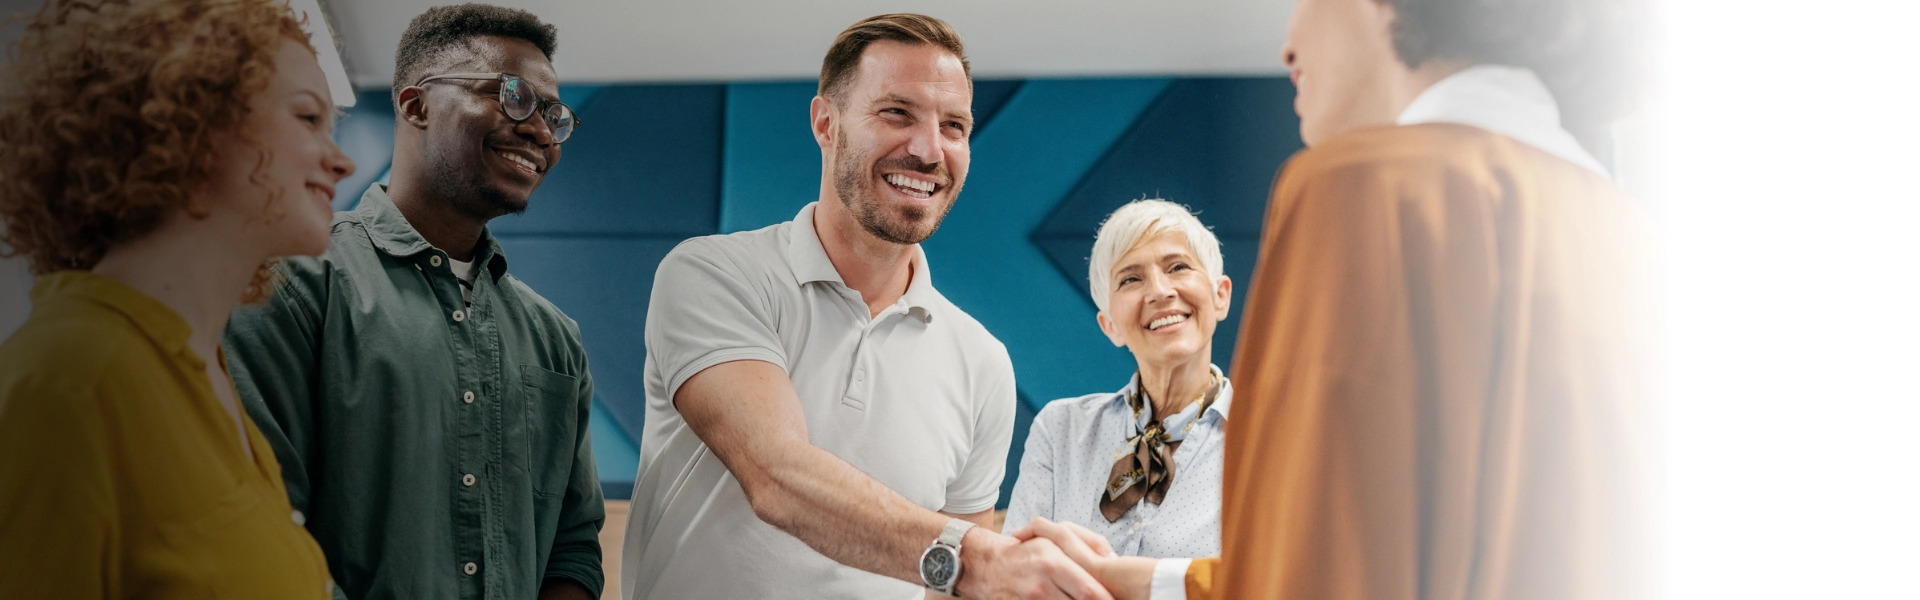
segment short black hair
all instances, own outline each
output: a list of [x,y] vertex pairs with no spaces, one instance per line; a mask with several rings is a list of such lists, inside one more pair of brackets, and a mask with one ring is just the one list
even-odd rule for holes
[[1375,0],[1395,9],[1392,38],[1397,57],[1411,69],[1433,60],[1459,60],[1476,64],[1497,64],[1524,67],[1535,71],[1553,92],[1563,112],[1563,122],[1590,122],[1610,120],[1631,107],[1648,57],[1644,54],[1649,17],[1647,1],[1639,0]]
[[413,19],[399,41],[392,92],[396,104],[401,90],[416,83],[451,60],[462,57],[459,52],[476,36],[497,36],[524,40],[534,45],[550,62],[556,48],[557,29],[527,11],[482,4],[468,4],[433,7]]

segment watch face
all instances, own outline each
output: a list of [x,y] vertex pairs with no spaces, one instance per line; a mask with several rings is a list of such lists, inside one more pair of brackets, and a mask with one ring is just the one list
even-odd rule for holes
[[933,587],[943,588],[951,584],[955,575],[957,564],[957,557],[950,547],[937,546],[929,549],[923,556],[920,565],[921,573],[925,583]]

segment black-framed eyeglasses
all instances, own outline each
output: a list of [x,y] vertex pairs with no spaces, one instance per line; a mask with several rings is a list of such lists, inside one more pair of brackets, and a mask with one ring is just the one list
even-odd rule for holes
[[550,128],[556,144],[565,142],[580,124],[575,112],[567,105],[557,100],[543,98],[531,89],[524,79],[516,75],[504,73],[453,73],[426,77],[418,82],[416,86],[443,79],[480,80],[496,80],[500,82],[497,99],[502,110],[511,119],[517,122],[525,120],[539,111]]

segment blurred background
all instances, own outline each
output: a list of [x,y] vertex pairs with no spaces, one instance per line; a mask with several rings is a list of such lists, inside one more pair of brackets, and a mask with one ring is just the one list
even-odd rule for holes
[[[805,123],[821,57],[834,35],[857,19],[884,12],[919,11],[948,20],[965,37],[975,74],[973,165],[964,194],[926,249],[936,287],[1005,342],[1013,358],[1022,402],[1005,487],[1010,490],[1031,416],[1049,400],[1120,388],[1134,362],[1098,332],[1086,286],[1086,259],[1101,218],[1128,200],[1156,196],[1191,206],[1223,239],[1227,273],[1244,286],[1254,264],[1268,189],[1279,168],[1301,145],[1281,54],[1291,0],[824,1],[820,2],[550,0],[497,2],[528,9],[558,27],[563,100],[580,111],[583,125],[525,214],[493,222],[514,272],[580,323],[597,385],[592,431],[600,475],[610,501],[630,494],[644,414],[642,334],[655,265],[676,243],[689,237],[754,229],[789,219],[818,192],[819,154]],[[1602,155],[1659,231],[1664,427],[1644,440],[1663,449],[1667,590],[1672,598],[1920,598],[1920,358],[1920,87],[1911,75],[1920,56],[1914,6],[1891,0],[1768,1],[1656,0],[1659,27],[1644,40],[1655,57],[1643,110],[1613,129]],[[312,17],[339,104],[352,104],[336,138],[359,166],[334,202],[343,211],[384,174],[391,159],[393,55],[401,30],[433,0],[296,0]],[[31,278],[17,260],[0,262],[0,334],[24,320]],[[1242,299],[1215,338],[1215,362],[1229,369]],[[617,553],[623,524],[609,522],[606,550]],[[0,0],[8,14],[39,2]]]

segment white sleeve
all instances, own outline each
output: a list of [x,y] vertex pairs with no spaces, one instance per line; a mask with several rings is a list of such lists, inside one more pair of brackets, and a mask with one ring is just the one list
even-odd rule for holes
[[1186,600],[1186,590],[1185,586],[1186,574],[1192,562],[1192,558],[1169,558],[1157,560],[1152,577],[1148,600]]
[[1055,477],[1052,435],[1049,420],[1061,405],[1057,401],[1042,409],[1031,424],[1015,485],[1008,504],[1003,534],[1025,525],[1035,517],[1045,517],[1051,520],[1059,520],[1054,511],[1055,495]]
[[993,509],[998,499],[1005,472],[1017,399],[1011,362],[1003,347],[999,347],[998,355],[985,367],[992,370],[983,377],[985,392],[973,431],[972,446],[967,462],[953,482],[947,487],[945,512],[957,514],[971,514]]
[[662,260],[655,275],[645,326],[647,360],[654,361],[667,387],[662,391],[669,400],[687,379],[713,365],[740,360],[761,360],[787,370],[787,359],[774,326],[775,314],[762,293],[750,286],[748,277],[723,247],[708,239],[698,238],[681,243]]

